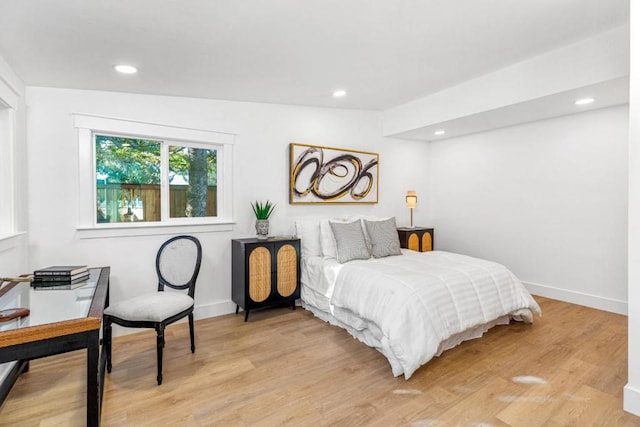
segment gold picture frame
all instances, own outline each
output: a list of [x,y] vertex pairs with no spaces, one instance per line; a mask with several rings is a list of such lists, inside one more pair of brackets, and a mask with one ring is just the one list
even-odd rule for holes
[[378,203],[379,156],[377,153],[295,143],[290,143],[290,204],[362,204],[373,204]]

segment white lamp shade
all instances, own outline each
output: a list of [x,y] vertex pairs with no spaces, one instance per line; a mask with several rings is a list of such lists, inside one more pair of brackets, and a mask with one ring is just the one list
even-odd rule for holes
[[406,206],[409,208],[415,208],[417,204],[417,195],[415,191],[413,190],[409,190],[406,195],[405,197],[406,201]]

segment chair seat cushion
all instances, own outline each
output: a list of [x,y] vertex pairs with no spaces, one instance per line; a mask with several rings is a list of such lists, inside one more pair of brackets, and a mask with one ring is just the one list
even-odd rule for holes
[[135,321],[143,321],[160,322],[169,318],[185,310],[194,305],[194,300],[189,296],[182,293],[165,291],[142,295],[112,305],[104,310],[104,314],[124,320]]

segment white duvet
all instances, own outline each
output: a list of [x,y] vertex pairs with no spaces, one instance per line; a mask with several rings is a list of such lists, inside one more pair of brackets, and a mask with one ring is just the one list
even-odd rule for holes
[[518,279],[503,265],[471,257],[439,251],[423,253],[403,250],[403,255],[340,264],[325,261],[324,281],[320,291],[330,302],[329,310],[339,325],[345,327],[360,340],[378,349],[388,358],[395,376],[404,374],[407,379],[422,365],[447,348],[453,347],[465,339],[479,336],[493,325],[507,321],[509,317],[529,322],[533,321],[533,313],[541,314],[540,308]]

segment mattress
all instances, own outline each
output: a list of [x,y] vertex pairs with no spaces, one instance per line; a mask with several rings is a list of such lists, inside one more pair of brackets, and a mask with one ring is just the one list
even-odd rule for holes
[[301,261],[301,297],[304,307],[323,320],[345,329],[357,339],[381,352],[389,361],[394,376],[404,375],[407,380],[423,364],[465,340],[477,338],[493,326],[507,323],[512,319],[533,323],[533,313],[541,314],[540,308],[518,279],[502,265],[472,257],[440,251],[422,253],[403,250],[403,255],[356,261],[340,264],[334,259],[329,260],[318,257],[309,257]]

